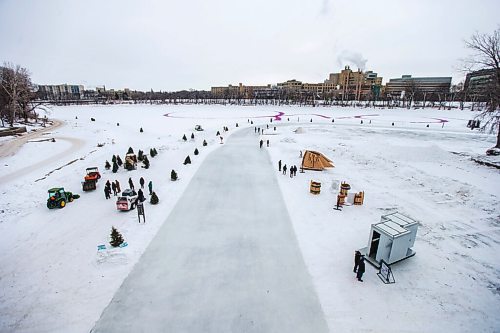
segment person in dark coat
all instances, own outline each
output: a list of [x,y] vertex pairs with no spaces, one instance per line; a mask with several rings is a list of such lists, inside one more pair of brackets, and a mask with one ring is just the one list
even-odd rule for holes
[[287,168],[286,163],[283,167],[283,174],[286,175]]
[[145,199],[142,189],[139,189],[138,192],[138,201],[140,202],[144,202],[145,200]]
[[111,191],[111,184],[109,180],[108,179],[105,185],[105,187],[109,188]]
[[269,140],[267,140],[267,147],[269,147]]
[[281,160],[279,160],[278,165],[279,170],[281,173],[282,164]]
[[140,185],[143,190],[145,182],[145,181],[143,177],[140,177]]
[[262,148],[263,144],[263,140],[260,140],[260,148]]
[[116,187],[117,193],[120,193],[121,191],[120,184],[118,180],[115,180]]
[[116,185],[114,181],[113,183],[112,181],[111,186],[114,196],[118,196],[117,195]]
[[354,267],[353,272],[356,273],[358,268],[360,259],[361,257],[361,253],[359,251],[355,251],[354,263]]
[[135,189],[134,186],[132,179],[131,180],[130,176],[128,181],[130,189],[134,190]]
[[153,189],[153,185],[152,181],[149,181],[148,186],[150,196],[151,194],[152,196]]
[[105,186],[104,189],[105,197],[106,199],[110,199],[111,198],[110,195],[110,191],[111,191],[109,187]]
[[357,277],[358,281],[363,282],[362,278],[363,274],[365,271],[365,262],[364,257],[365,256],[361,255],[359,262],[357,273]]

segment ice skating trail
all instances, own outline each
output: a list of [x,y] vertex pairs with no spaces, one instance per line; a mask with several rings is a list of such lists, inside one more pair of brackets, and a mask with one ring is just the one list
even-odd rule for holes
[[305,264],[267,151],[259,148],[259,139],[251,128],[234,133],[225,145],[211,153],[202,164],[162,227],[102,314],[91,332],[313,332],[329,332],[321,306]]

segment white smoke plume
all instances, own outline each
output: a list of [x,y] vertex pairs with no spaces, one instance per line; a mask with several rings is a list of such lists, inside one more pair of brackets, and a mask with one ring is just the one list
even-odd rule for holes
[[357,66],[357,68],[363,71],[365,70],[365,67],[368,60],[363,58],[363,56],[359,53],[345,50],[341,52],[337,58],[338,66],[342,67],[345,65],[353,65]]

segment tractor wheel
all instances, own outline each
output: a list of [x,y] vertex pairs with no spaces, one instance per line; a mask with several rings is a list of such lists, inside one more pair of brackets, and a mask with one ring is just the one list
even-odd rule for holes
[[73,200],[73,197],[70,197],[68,201],[71,202],[73,202],[74,198]]
[[61,200],[59,204],[60,208],[64,208],[66,204],[65,200]]

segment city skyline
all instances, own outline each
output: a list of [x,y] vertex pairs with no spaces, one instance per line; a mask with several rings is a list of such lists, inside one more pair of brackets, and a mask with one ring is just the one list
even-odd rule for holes
[[305,82],[323,82],[329,73],[336,72],[348,64],[354,69],[372,70],[384,78],[384,83],[407,74],[414,76],[452,76],[454,84],[460,82],[466,75],[457,71],[461,59],[469,54],[462,42],[476,32],[489,33],[498,27],[499,2],[486,0],[471,3],[467,1],[443,1],[436,3],[427,0],[409,4],[391,0],[380,3],[359,0],[355,5],[346,1],[321,0],[304,3],[297,1],[259,0],[237,4],[227,0],[205,1],[197,0],[182,4],[166,3],[158,1],[110,1],[103,3],[96,1],[79,2],[49,1],[43,2],[0,0],[0,31],[3,37],[0,60],[18,64],[30,70],[34,82],[40,84],[81,84],[87,87],[103,86],[118,89],[173,91],[187,89],[208,90],[212,87],[240,83],[260,85],[295,79]]

